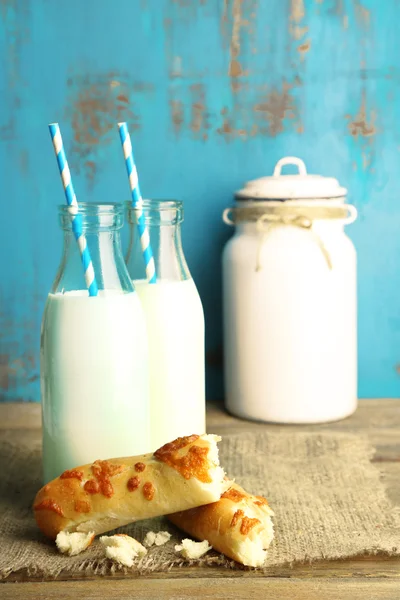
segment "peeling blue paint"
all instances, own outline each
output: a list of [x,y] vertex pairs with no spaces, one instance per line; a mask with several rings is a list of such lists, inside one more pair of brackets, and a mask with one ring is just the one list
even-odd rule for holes
[[[81,200],[124,200],[129,196],[115,123],[120,117],[128,119],[134,132],[135,153],[145,196],[173,197],[185,200],[184,244],[187,257],[205,306],[209,360],[216,364],[221,337],[220,253],[229,232],[221,222],[221,213],[243,181],[269,173],[281,155],[300,155],[312,172],[335,176],[349,189],[349,199],[359,208],[360,220],[348,230],[359,252],[359,375],[361,396],[400,396],[400,376],[396,367],[400,362],[400,269],[400,181],[398,174],[400,159],[400,61],[397,26],[400,3],[396,0],[276,0],[265,2],[250,0],[116,0],[109,2],[70,0],[61,13],[59,3],[42,0],[1,0],[0,5],[0,53],[7,58],[0,74],[0,174],[3,213],[0,219],[0,251],[3,258],[0,302],[0,382],[5,400],[39,400],[38,353],[41,311],[57,267],[61,245],[56,206],[64,201],[46,125],[58,119],[74,171],[75,187]],[[208,396],[222,397],[221,369],[214,364],[208,370]]]

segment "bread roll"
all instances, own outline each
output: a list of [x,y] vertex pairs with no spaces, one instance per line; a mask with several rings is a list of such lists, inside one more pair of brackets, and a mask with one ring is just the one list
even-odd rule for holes
[[163,515],[217,501],[227,486],[223,470],[219,465],[217,442],[220,438],[213,435],[192,436],[179,438],[157,450],[154,454],[98,461],[65,472],[42,488],[34,500],[34,512],[37,524],[44,534],[54,540],[59,532],[92,532],[97,535],[138,520]]
[[271,518],[273,513],[264,497],[250,495],[237,484],[233,484],[222,496],[220,500],[208,505],[168,515],[169,520],[184,531],[199,540],[207,540],[213,548],[221,552],[227,556],[245,565],[254,567],[263,565],[267,554],[266,550],[269,546],[273,538],[273,526]]

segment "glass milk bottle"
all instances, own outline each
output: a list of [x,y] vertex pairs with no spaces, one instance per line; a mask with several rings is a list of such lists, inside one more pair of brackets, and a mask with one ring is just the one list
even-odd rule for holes
[[[344,232],[344,226],[354,221],[357,214],[355,207],[345,204],[346,191],[335,179],[307,174],[303,161],[288,156],[277,163],[273,176],[249,182],[236,196],[235,206],[224,213],[225,222],[235,226],[235,233],[224,249],[223,266],[224,347],[226,406],[231,413],[245,418],[282,423],[315,423],[342,419],[355,411],[357,400],[357,332],[356,253],[351,241]],[[299,171],[297,175],[282,175],[281,168],[288,164],[296,165]]]
[[120,232],[124,219],[124,206],[119,204],[90,204],[80,203],[79,209],[99,291],[97,296],[89,297],[85,284],[84,272],[78,247],[72,232],[69,212],[65,205],[59,209],[64,238],[64,247],[60,267],[45,306],[41,336],[41,370],[44,478],[46,482],[56,477],[65,470],[100,459],[139,454],[150,450],[149,435],[148,359],[145,321],[139,298],[135,291],[125,265],[120,244]]
[[146,282],[145,265],[137,231],[138,210],[129,205],[130,243],[127,255],[128,270],[142,303],[146,318],[149,347],[151,422],[151,437],[153,447],[157,447],[178,437],[205,433],[205,372],[204,317],[200,298],[184,257],[181,240],[181,224],[183,220],[182,202],[143,200],[143,211],[155,263],[156,283]]

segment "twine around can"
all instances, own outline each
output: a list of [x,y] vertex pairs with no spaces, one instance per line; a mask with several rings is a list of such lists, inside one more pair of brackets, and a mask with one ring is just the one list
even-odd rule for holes
[[357,217],[357,210],[353,205],[333,206],[295,206],[272,201],[268,208],[259,206],[243,207],[233,207],[225,209],[223,213],[223,219],[225,223],[231,226],[246,222],[255,222],[258,232],[262,234],[257,251],[255,271],[258,272],[262,269],[261,260],[262,249],[267,236],[274,229],[279,226],[292,226],[301,228],[309,231],[323,255],[329,270],[333,268],[332,259],[321,237],[313,228],[313,221],[324,219],[338,219],[344,225],[354,222]]

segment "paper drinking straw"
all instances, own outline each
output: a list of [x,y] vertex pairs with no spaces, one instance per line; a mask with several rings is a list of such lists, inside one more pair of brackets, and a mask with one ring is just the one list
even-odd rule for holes
[[130,137],[126,123],[118,123],[119,130],[131,190],[132,200],[132,205],[138,212],[138,228],[141,246],[146,268],[146,276],[149,283],[156,283],[156,277],[154,260],[152,250],[150,244],[150,240],[143,212],[143,201],[140,190],[138,178]]
[[93,267],[89,251],[87,247],[86,239],[83,233],[82,221],[82,217],[79,213],[79,209],[71,178],[70,172],[65,153],[58,123],[49,124],[49,128],[65,193],[67,203],[71,217],[72,229],[80,251],[84,270],[86,285],[90,296],[97,296],[98,290]]

